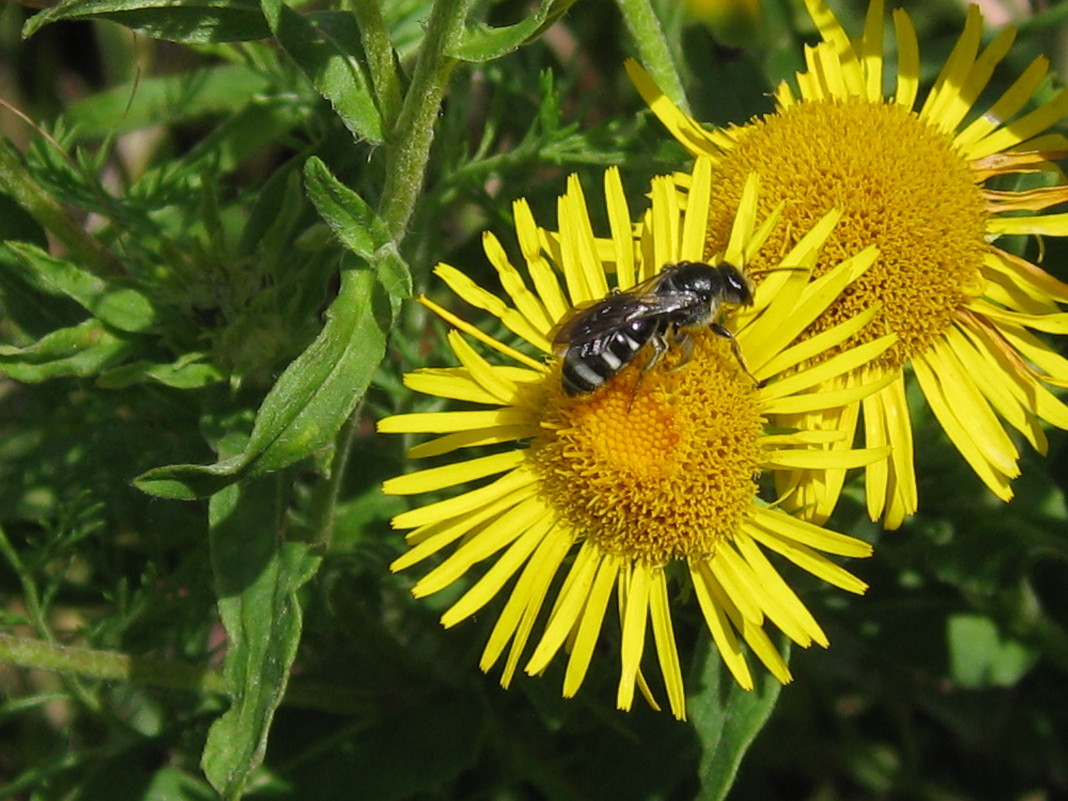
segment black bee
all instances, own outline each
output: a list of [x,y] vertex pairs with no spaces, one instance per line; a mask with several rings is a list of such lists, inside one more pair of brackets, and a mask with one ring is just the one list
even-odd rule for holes
[[721,304],[751,305],[753,301],[752,287],[748,279],[738,268],[726,263],[713,266],[700,262],[685,261],[665,267],[658,275],[627,290],[614,290],[603,299],[578,308],[558,325],[553,334],[554,352],[563,359],[562,382],[565,394],[574,396],[592,392],[616,375],[634,360],[646,343],[651,343],[654,350],[644,370],[650,369],[661,359],[671,342],[684,347],[684,362],[693,348],[687,330],[705,326],[733,342],[733,335],[716,320]]

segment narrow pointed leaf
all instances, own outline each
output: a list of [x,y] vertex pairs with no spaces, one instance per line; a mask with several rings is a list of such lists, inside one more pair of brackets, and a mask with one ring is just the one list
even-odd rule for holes
[[323,219],[343,244],[353,252],[369,262],[375,269],[380,280],[393,300],[411,296],[412,286],[410,271],[392,243],[387,227],[365,201],[355,192],[340,182],[319,158],[311,158],[305,166],[305,182],[309,196]]
[[741,688],[732,680],[715,650],[711,648],[695,685],[700,687],[699,693],[691,696],[688,702],[689,716],[703,747],[698,772],[701,790],[697,798],[701,801],[720,801],[725,798],[733,783],[743,757],[775,707],[782,685],[763,670],[755,688],[748,691]]
[[19,258],[9,265],[18,270],[23,280],[49,294],[64,295],[77,302],[106,325],[119,331],[135,333],[147,331],[156,324],[156,314],[153,305],[145,295],[133,288],[102,279],[81,269],[72,262],[52,257],[42,249],[28,243],[8,242],[5,246]]
[[254,0],[68,0],[31,17],[23,28],[23,36],[27,38],[47,24],[62,20],[95,19],[108,19],[150,37],[186,43],[204,43],[255,40],[269,37],[269,31],[258,3]]
[[496,28],[481,23],[469,25],[457,44],[450,50],[450,55],[464,61],[481,63],[495,59],[508,53],[533,40],[568,10],[575,0],[543,0],[536,10],[525,19],[515,24]]
[[231,707],[210,727],[201,765],[208,779],[224,799],[237,799],[264,756],[273,715],[283,698],[300,638],[303,617],[296,592],[315,573],[320,561],[307,544],[283,541],[282,528],[285,486],[269,476],[223,489],[209,503],[211,555],[220,616],[229,638],[223,673],[231,696]]
[[360,34],[352,15],[333,12],[305,16],[294,11],[279,0],[261,0],[261,5],[271,30],[280,45],[323,97],[328,100],[344,124],[357,136],[374,143],[382,142],[384,137],[381,117],[373,98],[373,93],[363,60]]
[[31,345],[22,348],[0,345],[0,374],[28,383],[35,383],[62,376],[85,377],[95,375],[103,369],[118,362],[138,349],[136,341],[111,330],[94,317],[77,325],[54,331]]

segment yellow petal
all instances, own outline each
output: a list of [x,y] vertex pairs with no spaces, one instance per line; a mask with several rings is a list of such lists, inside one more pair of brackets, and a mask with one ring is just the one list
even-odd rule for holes
[[494,454],[401,475],[384,481],[382,487],[383,493],[389,495],[407,495],[434,491],[501,473],[519,466],[528,459],[528,449],[523,449]]
[[377,430],[382,433],[445,433],[503,426],[536,423],[531,410],[518,407],[504,407],[499,409],[472,411],[422,412],[394,415],[380,420],[377,425]]
[[894,373],[889,373],[871,382],[837,390],[823,391],[771,400],[762,405],[762,409],[767,415],[793,414],[816,411],[850,405],[859,401],[865,397],[886,387],[896,379]]
[[1017,114],[1030,100],[1041,86],[1049,69],[1049,61],[1043,56],[1038,56],[1033,61],[986,113],[979,116],[954,138],[954,144],[961,149],[968,159],[974,159],[1000,151],[996,148],[992,150],[982,146],[983,139]]
[[552,511],[537,498],[528,498],[514,506],[476,530],[463,544],[413,586],[412,592],[415,597],[424,597],[438,592],[462,578],[475,564],[488,558],[508,546],[525,533],[532,530],[539,532],[539,540],[552,522]]
[[420,296],[419,302],[428,308],[451,325],[506,356],[537,371],[545,372],[544,364],[500,342],[494,338],[486,334],[480,329],[463,320],[424,296]]
[[898,55],[897,81],[894,97],[894,102],[907,108],[913,108],[918,90],[920,75],[920,60],[918,43],[914,27],[908,14],[903,9],[894,9],[893,16]]
[[687,195],[687,204],[679,251],[680,259],[697,262],[704,261],[708,222],[709,206],[712,190],[713,161],[707,157],[699,157],[694,164],[691,183]]
[[919,114],[922,119],[943,131],[950,132],[953,128],[948,119],[942,118],[942,112],[959,94],[966,81],[969,70],[977,55],[982,29],[982,18],[977,6],[971,5],[968,9],[964,28],[955,45],[943,64],[942,69]]
[[536,485],[531,485],[523,490],[497,499],[472,512],[427,523],[408,532],[404,540],[411,546],[409,550],[396,559],[390,566],[391,572],[397,572],[415,564],[465,536],[481,525],[535,495]]
[[1008,480],[1016,474],[1007,476],[992,466],[971,435],[968,425],[960,421],[955,415],[952,402],[947,398],[935,373],[923,358],[914,358],[912,362],[913,370],[932,411],[953,443],[979,477],[995,495],[1007,502],[1013,494]]
[[508,687],[551,583],[562,561],[572,546],[572,536],[567,529],[557,525],[544,537],[527,563],[489,637],[480,662],[480,668],[485,672],[492,667],[510,641],[511,645],[501,679],[502,686]]
[[618,288],[627,289],[637,283],[634,261],[634,244],[631,217],[625,193],[618,168],[614,166],[605,172],[605,195],[614,251],[613,255],[616,268],[616,280]]
[[1058,125],[1068,114],[1068,89],[1062,89],[1053,99],[1031,112],[1007,125],[1002,126],[967,149],[969,157],[978,158],[1015,147],[1021,143]]
[[770,400],[791,395],[825,382],[840,375],[852,373],[886,352],[897,340],[896,335],[890,334],[844,351],[809,368],[769,383],[760,388],[759,393],[762,400]]
[[[746,525],[734,541],[760,587],[764,587],[763,602],[770,619],[795,642],[806,648],[811,641],[827,648],[829,642],[825,634],[802,601],[783,579],[754,541],[746,532]],[[794,625],[800,628],[798,632],[791,633]]]
[[497,295],[481,287],[461,271],[445,263],[439,263],[434,269],[434,273],[445,282],[456,295],[471,305],[484,310],[496,317],[512,332],[545,353],[549,353],[551,348],[545,336],[545,332],[534,325],[520,312],[504,303]]
[[835,450],[811,450],[789,449],[765,451],[762,462],[764,466],[776,469],[810,469],[815,470],[838,469],[848,469],[862,467],[884,460],[890,455],[890,446],[878,446],[861,449]]
[[591,591],[603,553],[601,549],[586,539],[576,556],[565,582],[558,595],[541,638],[524,670],[531,675],[541,674],[567,638],[581,614]]
[[744,655],[724,607],[727,598],[705,562],[689,565],[696,596],[704,618],[722,659],[741,689],[750,690],[754,687],[751,673],[746,663]]
[[617,708],[629,711],[632,704],[636,677],[638,672],[644,647],[646,624],[648,619],[651,568],[641,562],[636,562],[632,567],[626,590],[626,602],[622,613],[621,674],[617,694]]
[[868,543],[853,537],[839,533],[789,515],[777,509],[765,508],[754,508],[751,518],[752,525],[760,529],[773,533],[781,538],[791,540],[831,554],[857,558],[869,557],[872,553],[872,546]]
[[496,401],[502,404],[515,404],[517,399],[517,385],[502,372],[497,370],[467,343],[460,332],[453,330],[447,334],[447,340],[454,354],[475,381],[494,397]]
[[538,297],[528,289],[520,273],[511,263],[498,239],[489,231],[483,233],[483,248],[489,261],[496,268],[502,287],[512,300],[515,306],[533,328],[543,334],[547,334],[553,325]]
[[525,530],[520,530],[517,537],[507,545],[507,549],[493,564],[488,571],[457,600],[442,616],[441,623],[443,627],[448,628],[476,613],[495,597],[504,585],[527,560],[551,529],[553,524],[553,518],[550,510],[545,509],[541,517],[532,519]]
[[490,484],[435,503],[401,513],[392,519],[391,524],[395,529],[413,528],[471,512],[502,497],[517,495],[519,491],[532,484],[537,484],[538,480],[528,467],[524,466],[511,471]]
[[675,718],[679,720],[686,720],[685,694],[676,643],[671,621],[669,600],[664,569],[657,569],[652,572],[652,585],[649,597],[651,623],[660,667],[669,701],[669,705]]
[[516,232],[522,254],[535,288],[550,320],[554,322],[562,318],[570,308],[556,275],[542,251],[541,236],[528,203],[524,200],[518,200],[513,205]]
[[[628,59],[624,65],[629,77],[643,99],[653,113],[676,139],[693,155],[707,154],[715,157],[718,153],[721,134],[715,131],[707,131],[689,116],[680,110],[660,89],[640,65],[632,59]],[[728,139],[725,144],[731,145]]]
[[584,608],[565,673],[563,692],[564,697],[573,697],[579,688],[584,678],[602,627],[608,601],[618,576],[621,562],[620,557],[606,553],[602,557],[595,579]]
[[884,7],[882,0],[873,0],[869,4],[863,34],[858,47],[858,55],[865,78],[864,98],[873,103],[881,103],[883,99],[883,51]]
[[866,591],[868,585],[843,568],[827,559],[816,551],[799,544],[793,537],[782,537],[761,527],[755,526],[749,530],[753,538],[769,549],[778,553],[804,570],[833,585],[850,592],[861,594]]
[[416,445],[409,448],[407,454],[410,459],[420,459],[443,455],[459,449],[506,443],[529,439],[539,432],[539,426],[531,425],[503,426],[459,432],[438,437]]

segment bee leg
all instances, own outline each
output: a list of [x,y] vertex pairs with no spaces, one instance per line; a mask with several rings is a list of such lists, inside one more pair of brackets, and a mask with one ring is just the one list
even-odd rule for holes
[[653,352],[643,369],[644,373],[654,368],[659,362],[667,351],[669,346],[663,335],[658,333],[653,335],[649,340],[653,348]]
[[717,323],[712,323],[710,326],[711,330],[719,336],[727,339],[730,344],[733,353],[739,364],[743,370],[752,380],[756,385],[760,386],[760,381],[751,373],[746,364],[737,341],[732,332],[723,326]]
[[650,337],[649,342],[654,350],[638,375],[628,403],[628,413],[639,388],[645,373],[654,368],[656,364],[660,361],[668,349],[668,344],[662,333],[657,333]]
[[673,372],[682,369],[692,358],[694,343],[692,338],[687,332],[678,331],[674,339],[675,344],[679,346],[681,353],[681,357],[677,365],[670,369]]

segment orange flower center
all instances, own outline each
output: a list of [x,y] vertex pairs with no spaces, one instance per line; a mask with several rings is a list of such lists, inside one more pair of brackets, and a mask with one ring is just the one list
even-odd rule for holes
[[[759,440],[764,422],[758,411],[755,385],[740,365],[728,341],[709,332],[696,333],[691,361],[681,365],[682,350],[674,347],[656,367],[644,372],[641,364],[633,364],[592,393],[570,399],[558,390],[551,395],[543,416],[543,432],[532,445],[532,458],[551,504],[579,535],[593,539],[606,551],[660,565],[679,558],[710,558],[720,538],[732,536],[752,505],[757,489],[755,478],[760,466]],[[551,379],[559,387],[559,375],[555,371]]]
[[880,258],[812,326],[808,334],[816,334],[877,303],[882,307],[874,321],[844,348],[893,332],[900,342],[882,357],[883,366],[898,367],[926,348],[949,327],[962,306],[982,292],[981,266],[988,247],[984,237],[988,205],[971,167],[954,146],[951,135],[932,126],[904,106],[853,99],[803,102],[733,130],[737,145],[721,160],[711,200],[709,252],[724,248],[745,179],[753,171],[761,175],[760,205],[765,214],[785,199],[785,216],[748,269],[754,273],[777,265],[793,245],[825,213],[835,207],[844,214],[822,251],[817,274],[873,244],[879,248]]

